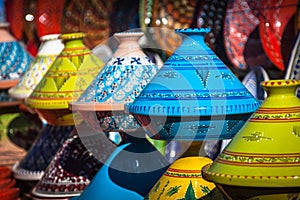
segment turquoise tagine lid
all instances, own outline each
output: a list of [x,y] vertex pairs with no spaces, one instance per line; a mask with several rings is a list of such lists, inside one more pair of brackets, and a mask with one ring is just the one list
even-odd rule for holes
[[190,28],[188,29],[177,29],[176,32],[181,35],[183,40],[181,45],[169,58],[164,65],[135,101],[127,107],[129,112],[133,114],[143,127],[145,127],[152,138],[156,139],[171,140],[193,140],[225,139],[232,138],[235,134],[243,125],[253,112],[257,109],[260,104],[250,93],[230,70],[204,42],[204,36],[211,30],[207,28]]

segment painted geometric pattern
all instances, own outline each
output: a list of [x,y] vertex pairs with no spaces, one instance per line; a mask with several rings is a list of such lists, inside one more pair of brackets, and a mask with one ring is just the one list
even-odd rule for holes
[[103,66],[103,62],[96,57],[89,49],[85,48],[65,48],[62,53],[58,56],[41,82],[37,86],[32,94],[32,98],[41,99],[66,99],[70,100],[73,98],[77,98],[86,88],[94,78]]
[[49,55],[45,56],[39,55],[36,58],[36,60],[25,73],[21,78],[15,89],[24,90],[30,90],[27,92],[32,92],[32,91],[35,87],[41,80],[48,70],[51,65],[54,61],[57,56],[58,55]]
[[278,167],[283,166],[290,166],[288,165],[296,166],[300,166],[300,153],[295,153],[287,154],[289,153],[281,154],[273,154],[245,153],[233,152],[225,150],[224,150],[216,160],[216,162],[221,163],[232,165],[246,166],[259,167],[270,167],[274,166]]
[[95,80],[88,88],[84,94],[80,97],[78,101],[83,103],[86,102],[131,102],[135,99],[156,73],[158,69],[151,61],[148,57],[117,57],[111,59],[107,64],[105,68],[98,75]]
[[22,47],[18,42],[4,42],[0,43],[0,80],[5,80],[16,79],[20,78],[30,65],[32,61],[32,59],[30,56]]

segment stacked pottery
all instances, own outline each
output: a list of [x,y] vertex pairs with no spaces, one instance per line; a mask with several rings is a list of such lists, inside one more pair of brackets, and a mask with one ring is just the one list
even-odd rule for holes
[[9,106],[13,106],[21,103],[17,101],[9,96],[7,90],[14,86],[18,83],[19,79],[24,73],[30,65],[32,61],[32,59],[28,53],[25,50],[8,31],[9,24],[6,20],[6,14],[3,0],[0,0],[0,67],[1,65],[0,72],[0,107]]
[[0,199],[7,200],[15,200],[19,199],[20,188],[15,187],[16,183],[15,179],[11,178],[11,169],[10,169],[6,167],[0,166]]
[[230,199],[294,199],[295,195],[299,197],[300,185],[299,173],[300,163],[299,159],[300,153],[300,142],[299,138],[300,132],[300,101],[295,95],[295,91],[300,84],[300,80],[271,80],[262,82],[262,85],[268,93],[268,97],[237,134],[213,163],[208,165],[203,168],[203,175],[206,180],[214,182],[224,193]]
[[80,196],[79,199],[143,199],[163,173],[168,164],[164,157],[157,150],[145,137],[145,133],[141,128],[133,116],[125,111],[125,104],[133,101],[145,87],[156,73],[158,69],[144,53],[139,47],[138,40],[143,36],[143,32],[126,32],[113,34],[121,42],[112,58],[108,62],[105,67],[98,75],[94,81],[90,86],[77,101],[72,103],[72,109],[79,111],[88,125],[99,131],[102,130],[107,134],[110,132],[118,132],[122,138],[121,142],[108,159],[89,185]]
[[64,46],[59,38],[59,34],[52,34],[46,35],[41,37],[40,39],[42,43],[40,46],[39,50],[35,59],[30,67],[20,79],[19,83],[15,86],[9,89],[9,95],[15,98],[22,99],[28,98],[34,89],[44,76],[56,58],[61,52],[63,50]]
[[[66,140],[60,149],[56,154],[47,168],[42,178],[32,190],[32,198],[45,199],[49,198],[62,199],[66,199],[80,195],[90,182],[101,166],[103,161],[105,161],[114,149],[115,145],[107,145],[107,140],[108,140],[104,134],[100,134],[82,123],[75,130],[74,136],[73,136]],[[85,136],[78,136],[77,131],[85,131]],[[101,158],[97,157],[101,153]]]
[[[214,53],[204,42],[204,35],[211,30],[207,28],[181,29],[176,30],[178,34],[182,33],[182,43],[164,64],[160,70],[134,102],[129,105],[128,109],[145,129],[151,138],[161,140],[173,141],[189,143],[192,147],[196,142],[209,141],[232,138],[243,125],[251,114],[260,105],[257,101],[235,76]],[[204,156],[200,150],[201,146],[198,145],[198,149],[188,148],[182,156],[200,156]],[[200,186],[193,191],[193,197],[200,193]],[[187,152],[192,149],[195,152]]]
[[[83,33],[72,33],[59,36],[63,41],[65,45],[64,48],[49,68],[46,74],[33,90],[29,97],[24,100],[28,106],[36,110],[42,120],[46,120],[47,124],[41,131],[40,135],[27,153],[26,157],[14,166],[13,171],[16,178],[24,180],[39,180],[42,176],[44,171],[51,161],[57,151],[61,146],[65,140],[69,138],[73,133],[74,126],[75,122],[71,111],[68,110],[68,103],[79,96],[86,88],[103,66],[103,62],[96,57],[82,42],[84,35]],[[77,79],[81,84],[76,84]]]

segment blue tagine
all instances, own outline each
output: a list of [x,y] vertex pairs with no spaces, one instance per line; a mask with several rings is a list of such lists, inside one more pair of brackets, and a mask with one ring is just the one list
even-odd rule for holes
[[179,29],[175,31],[183,37],[182,43],[179,47],[169,58],[161,69],[133,103],[129,107],[129,112],[133,114],[140,123],[147,131],[152,138],[164,140],[219,140],[232,138],[243,125],[260,104],[243,85],[238,79],[204,42],[204,36],[211,30],[207,28],[192,28],[188,29]]
[[3,0],[0,0],[0,89],[7,89],[12,87],[17,84],[19,79],[25,72],[31,64],[33,58],[26,51],[10,33],[8,29],[9,24],[6,20],[6,12]]
[[107,135],[111,132],[117,132],[121,135],[122,141],[110,156],[84,191],[78,198],[79,200],[102,199],[116,199],[141,200],[146,196],[153,186],[166,170],[169,164],[163,156],[145,137],[145,133],[133,116],[125,111],[125,104],[135,101],[135,99],[155,75],[158,69],[144,53],[139,47],[138,40],[143,36],[143,32],[126,32],[113,34],[118,39],[120,43],[117,50],[93,82],[81,96],[77,101],[71,104],[71,109],[79,112],[87,124],[100,132],[104,131]]

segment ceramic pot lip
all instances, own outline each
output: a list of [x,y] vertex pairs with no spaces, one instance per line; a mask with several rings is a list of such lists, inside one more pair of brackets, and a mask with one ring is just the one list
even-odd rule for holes
[[133,32],[120,32],[114,33],[113,37],[114,36],[118,37],[121,36],[119,37],[128,36],[135,36],[136,37],[145,35],[144,34],[144,32],[140,31],[139,32],[137,31]]
[[180,29],[175,29],[175,32],[180,33],[198,33],[196,34],[202,33],[206,34],[212,30],[209,28],[178,28]]
[[[31,192],[31,194],[37,197],[46,198],[66,198],[68,199],[75,196],[79,196],[82,192],[83,191],[70,191],[70,193],[62,194],[54,194],[56,195],[52,194],[42,193],[38,192],[36,187],[34,187]],[[74,185],[76,184],[78,183],[74,183]],[[36,199],[38,198],[33,198]]]
[[273,176],[262,176],[256,175],[258,176],[250,175],[249,176],[243,175],[235,175],[225,174],[219,173],[209,172],[209,168],[210,168],[212,164],[213,163],[205,165],[202,169],[202,174],[204,179],[221,185],[235,186],[248,187],[255,187],[259,188],[268,187],[276,187],[280,188],[285,187],[294,187],[298,185],[299,187],[300,183],[300,179],[299,176],[283,176],[279,175]]
[[60,34],[49,34],[47,35],[41,36],[40,39],[42,41],[46,41],[60,39],[58,38],[62,35]]
[[69,103],[69,108],[70,110],[79,111],[122,111],[126,110],[125,107],[126,106],[122,103],[115,103],[117,102],[112,103],[106,102],[101,103],[97,102],[92,102],[88,103]]
[[300,80],[288,79],[275,79],[277,80],[272,80],[264,81],[260,84],[263,86],[270,87],[287,86],[291,86],[292,87],[296,86],[300,86]]
[[88,35],[82,32],[76,32],[78,33],[73,33],[61,34],[59,37],[59,39],[66,40],[80,39],[86,37],[84,36]]
[[19,93],[15,92],[15,88],[10,88],[8,91],[9,95],[14,98],[20,99],[24,99],[28,97],[29,95],[23,90],[20,91],[24,93]]
[[44,171],[31,171],[21,168],[20,169],[19,162],[17,162],[14,166],[13,164],[12,171],[15,179],[16,179],[28,181],[33,181],[40,180],[42,177],[44,173]]
[[22,102],[22,100],[15,100],[17,101],[5,102],[0,102],[0,108],[7,107],[16,106],[21,104]]
[[0,28],[6,28],[10,26],[10,23],[8,22],[0,22]]
[[16,86],[19,81],[18,79],[14,79],[12,80],[0,80],[0,89],[6,89]]

